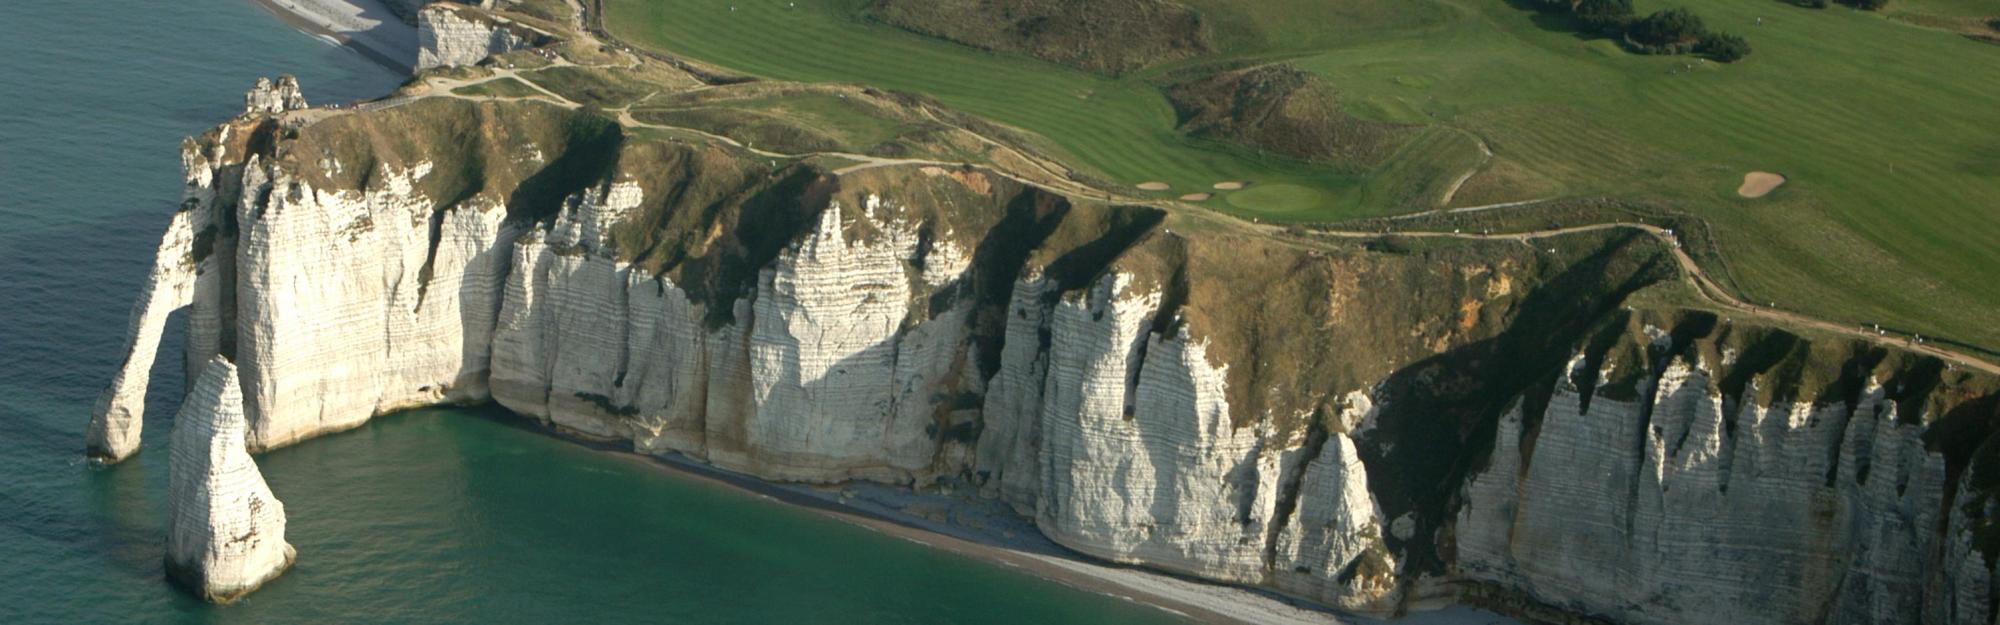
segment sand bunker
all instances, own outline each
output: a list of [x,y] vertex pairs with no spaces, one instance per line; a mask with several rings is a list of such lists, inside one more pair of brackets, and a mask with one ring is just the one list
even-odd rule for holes
[[1141,190],[1152,191],[1163,191],[1171,188],[1168,183],[1155,181],[1151,181],[1138,184],[1137,188]]
[[1758,171],[1753,171],[1745,174],[1744,179],[1737,191],[1740,196],[1747,198],[1758,198],[1766,195],[1786,182],[1786,178],[1780,174]]
[[1213,184],[1213,188],[1217,190],[1239,190],[1245,188],[1248,183],[1243,181],[1226,181]]
[[1196,201],[1194,202],[1205,201],[1210,199],[1214,196],[1209,193],[1192,193],[1180,196],[1180,199],[1184,201]]

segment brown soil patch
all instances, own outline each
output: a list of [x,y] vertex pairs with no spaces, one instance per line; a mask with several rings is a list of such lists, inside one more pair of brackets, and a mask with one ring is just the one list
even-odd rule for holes
[[1744,179],[1736,192],[1741,196],[1747,198],[1758,198],[1766,195],[1787,181],[1784,176],[1769,172],[1753,171],[1745,174]]
[[991,195],[992,191],[991,181],[982,173],[974,170],[951,169],[935,166],[925,166],[919,170],[929,176],[941,176],[950,177],[974,191],[983,195]]
[[1149,181],[1137,185],[1137,189],[1149,191],[1164,191],[1172,188],[1168,183],[1156,181]]
[[1194,201],[1196,202],[1209,200],[1214,196],[1210,193],[1193,193],[1189,194],[1181,195],[1180,199],[1184,201]]
[[1246,187],[1249,183],[1242,181],[1226,181],[1213,184],[1213,188],[1217,190],[1239,190]]

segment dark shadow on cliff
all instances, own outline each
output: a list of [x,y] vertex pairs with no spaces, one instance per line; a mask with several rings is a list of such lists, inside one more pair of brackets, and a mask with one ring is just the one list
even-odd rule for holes
[[976,348],[981,379],[989,379],[999,371],[1012,294],[1028,260],[1069,213],[1073,205],[1065,197],[1031,188],[1023,191],[1008,203],[1006,215],[988,232],[975,249],[970,276],[975,308],[970,318],[973,342]]
[[1449,538],[1441,534],[1459,507],[1464,483],[1487,462],[1500,417],[1520,398],[1545,402],[1550,378],[1561,370],[1573,351],[1632,293],[1675,275],[1673,262],[1645,234],[1625,233],[1555,275],[1522,301],[1514,318],[1494,337],[1460,346],[1396,370],[1377,390],[1377,406],[1384,406],[1374,428],[1356,442],[1368,470],[1369,490],[1375,493],[1386,520],[1409,516],[1415,525],[1409,539],[1386,536],[1391,551],[1403,554],[1407,573],[1442,574],[1450,561]]

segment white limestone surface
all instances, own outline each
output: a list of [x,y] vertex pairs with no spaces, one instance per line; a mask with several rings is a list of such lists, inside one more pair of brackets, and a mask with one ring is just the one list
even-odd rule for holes
[[[1866,390],[1855,405],[1723,401],[1705,364],[1675,360],[1659,374],[1642,380],[1638,402],[1598,396],[1575,375],[1560,383],[1543,416],[1530,457],[1521,450],[1518,414],[1503,420],[1490,466],[1468,486],[1468,501],[1459,518],[1459,569],[1466,577],[1519,589],[1545,603],[1634,623],[1872,623],[1901,621],[1923,612],[1931,558],[1939,547],[1939,509],[1945,477],[1943,457],[1926,449],[1921,426],[1900,420],[1879,385]],[[1732,433],[1724,409],[1737,405]]]
[[1161,294],[1135,289],[1129,274],[1111,274],[1080,297],[1067,297],[1053,310],[1048,375],[1042,414],[1041,487],[1036,523],[1053,541],[1113,561],[1140,563],[1223,581],[1258,582],[1264,577],[1263,542],[1275,508],[1278,473],[1254,428],[1234,425],[1225,396],[1224,370],[1208,363],[1203,343],[1192,340],[1184,323],[1176,334],[1161,337],[1150,330]]
[[533,46],[531,38],[518,31],[520,27],[499,22],[492,16],[447,4],[431,4],[418,12],[417,31],[418,42],[416,70],[440,67],[475,65],[490,56]]
[[502,227],[506,211],[479,196],[447,207],[423,194],[416,182],[430,172],[428,162],[403,171],[382,167],[379,184],[367,192],[319,189],[282,166],[254,161],[246,168],[245,194],[264,198],[239,210],[235,350],[243,370],[253,449],[273,448],[321,433],[356,427],[375,414],[412,406],[485,399],[484,383],[492,317],[509,260],[502,250],[516,233]]
[[145,391],[167,319],[172,312],[185,306],[191,301],[194,285],[193,246],[197,213],[185,210],[173,215],[156,253],[154,264],[134,305],[128,324],[124,361],[110,383],[97,400],[87,434],[87,448],[92,456],[102,462],[116,462],[124,459],[139,451],[145,405]]
[[286,74],[275,81],[260,77],[249,92],[245,96],[245,114],[278,114],[308,107],[299,83],[295,77]]
[[286,518],[282,503],[272,494],[245,446],[246,425],[236,367],[219,357],[209,363],[190,390],[177,416],[171,438],[172,457],[169,469],[168,516],[166,565],[170,575],[207,600],[226,603],[241,597],[282,573],[295,559],[295,549],[285,541]]
[[1353,442],[1345,433],[1330,433],[1316,458],[1311,460],[1302,474],[1296,509],[1277,537],[1273,548],[1272,585],[1280,589],[1345,609],[1379,612],[1392,610],[1397,586],[1394,560],[1383,543],[1384,521],[1368,485],[1368,473]]

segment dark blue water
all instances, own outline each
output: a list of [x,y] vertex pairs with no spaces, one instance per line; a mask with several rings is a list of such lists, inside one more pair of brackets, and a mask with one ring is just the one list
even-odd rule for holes
[[[177,355],[160,358],[148,404],[147,451],[119,466],[101,470],[81,463],[83,433],[93,401],[117,364],[125,321],[160,231],[179,198],[178,144],[241,109],[241,94],[259,76],[295,73],[314,100],[345,101],[381,94],[399,79],[358,56],[295,32],[246,0],[0,0],[0,624],[205,622],[728,623],[1153,623],[1171,620],[1165,613],[1029,577],[521,429],[503,415],[447,410],[416,411],[258,457],[262,470],[291,515],[288,538],[300,552],[297,567],[238,605],[213,608],[167,585],[161,572],[166,436],[182,388]],[[164,349],[179,353],[178,322]]]

